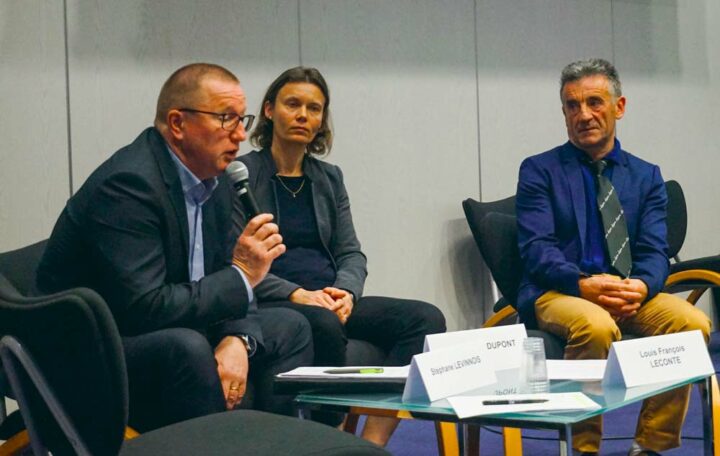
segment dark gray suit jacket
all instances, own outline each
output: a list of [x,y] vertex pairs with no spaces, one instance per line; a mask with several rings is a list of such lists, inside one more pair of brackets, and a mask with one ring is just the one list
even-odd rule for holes
[[229,238],[233,192],[223,176],[213,194],[203,207],[203,229],[205,277],[195,282],[189,281],[188,260],[188,220],[180,179],[164,140],[155,128],[148,128],[133,143],[119,150],[94,171],[82,187],[68,202],[57,222],[38,270],[38,285],[43,292],[51,292],[78,286],[88,287],[99,292],[108,303],[122,335],[135,335],[172,327],[192,328],[206,333],[212,341],[229,334],[248,334],[262,344],[262,335],[255,316],[256,304],[248,302],[248,292],[240,275],[230,265],[234,240]]
[[[333,263],[337,274],[334,287],[350,291],[354,296],[356,301],[361,297],[367,273],[366,265],[367,261],[355,232],[353,225],[349,199],[343,181],[343,176],[339,167],[316,159],[311,156],[306,156],[303,162],[303,171],[311,188],[316,220],[321,241]],[[254,151],[237,158],[247,165],[249,173],[249,184],[262,212],[268,212],[274,215],[276,223],[281,224],[277,200],[277,188],[273,176],[278,173],[269,150],[265,149],[260,151]],[[301,286],[269,273],[264,280],[254,288],[259,301],[287,300],[289,295]]]

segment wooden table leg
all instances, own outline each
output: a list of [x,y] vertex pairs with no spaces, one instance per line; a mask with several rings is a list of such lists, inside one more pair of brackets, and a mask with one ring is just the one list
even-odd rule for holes
[[522,447],[522,442],[521,429],[517,428],[505,427],[503,429],[503,434],[504,452],[505,456],[522,456],[523,452]]
[[438,447],[439,456],[459,456],[459,449],[457,428],[455,423],[435,421],[435,425]]
[[713,450],[715,456],[720,456],[720,391],[718,384],[717,375],[711,375],[711,396],[712,400],[711,407],[712,431],[714,447]]

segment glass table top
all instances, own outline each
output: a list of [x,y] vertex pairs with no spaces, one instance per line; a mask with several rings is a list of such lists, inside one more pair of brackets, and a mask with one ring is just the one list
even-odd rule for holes
[[[700,376],[684,380],[641,386],[628,389],[620,386],[603,386],[600,381],[582,381],[563,380],[550,382],[550,393],[573,392],[583,392],[602,407],[595,410],[507,413],[496,414],[473,418],[468,418],[468,421],[488,419],[493,420],[502,419],[529,422],[564,424],[572,424],[610,411],[681,386],[691,384],[705,380],[708,376]],[[402,402],[402,393],[334,394],[310,393],[297,395],[296,402],[302,405],[327,405],[345,407],[359,407],[403,411],[434,415],[433,419],[457,421],[456,414],[446,399],[429,403],[420,401]],[[514,394],[520,391],[511,382],[518,375],[514,372],[508,370],[504,376],[498,371],[498,382],[463,394],[462,396],[488,394]]]

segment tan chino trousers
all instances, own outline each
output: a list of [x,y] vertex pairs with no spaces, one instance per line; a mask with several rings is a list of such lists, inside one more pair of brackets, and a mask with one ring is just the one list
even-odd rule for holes
[[[653,336],[699,329],[708,343],[711,327],[710,319],[701,311],[677,296],[661,293],[641,306],[636,315],[622,321],[617,321],[602,307],[584,299],[549,291],[536,300],[536,312],[539,329],[552,333],[566,340],[564,359],[606,359],[611,343],[621,339],[622,333],[644,336]],[[636,430],[636,441],[643,447],[657,451],[661,451],[679,446],[681,429],[688,407],[690,389],[689,385],[646,399],[643,403]],[[602,429],[602,416],[580,422],[573,427],[573,447],[580,451],[599,451]]]

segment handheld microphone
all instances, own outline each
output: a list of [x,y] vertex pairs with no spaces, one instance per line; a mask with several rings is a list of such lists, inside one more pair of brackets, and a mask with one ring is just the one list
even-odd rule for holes
[[248,220],[261,213],[256,201],[250,190],[248,182],[249,174],[248,170],[245,164],[239,161],[232,161],[227,167],[225,171],[229,178],[243,207],[245,214]]

